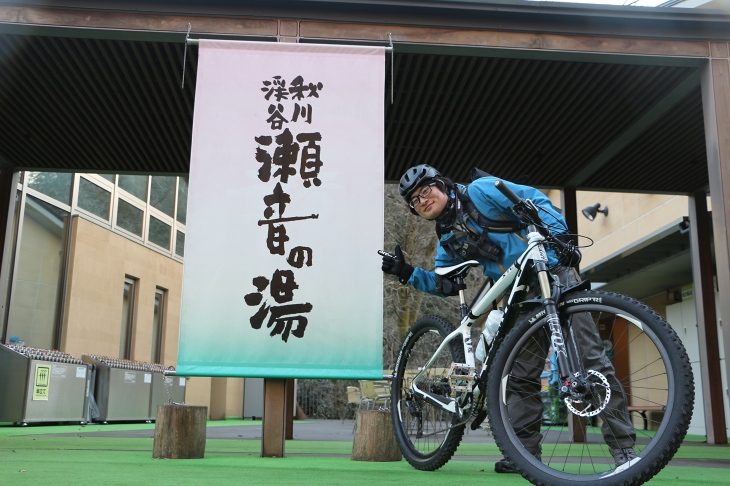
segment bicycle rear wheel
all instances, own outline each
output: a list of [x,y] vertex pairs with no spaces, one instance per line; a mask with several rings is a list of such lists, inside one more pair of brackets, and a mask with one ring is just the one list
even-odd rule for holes
[[[545,381],[550,381],[546,359],[552,352],[549,327],[542,308],[523,319],[509,332],[497,353],[491,367],[487,390],[491,426],[496,441],[503,453],[530,482],[541,485],[592,484],[603,486],[643,484],[661,470],[676,452],[689,427],[694,399],[694,381],[687,353],[672,327],[655,312],[640,302],[622,295],[597,291],[586,291],[568,295],[559,308],[561,321],[569,327],[564,337],[568,353],[579,360],[580,373],[589,383],[590,392],[581,397],[576,395],[552,399]],[[583,365],[598,359],[576,345],[578,331],[571,326],[572,320],[588,318],[594,322],[604,341],[613,345],[608,357],[613,359],[615,375],[597,366],[592,369]],[[617,448],[631,448],[638,457],[618,466],[614,455]],[[571,411],[566,415],[554,408],[562,404]],[[627,434],[632,428],[623,417],[627,413],[636,435]],[[628,407],[620,405],[623,390]],[[574,434],[569,431],[568,421],[573,421]]]
[[464,363],[464,353],[460,340],[451,341],[414,383],[414,379],[435,352],[445,337],[453,331],[454,327],[444,318],[436,316],[427,316],[418,320],[409,330],[401,347],[396,363],[391,394],[391,412],[397,441],[404,457],[415,469],[432,471],[442,467],[453,455],[463,436],[465,424],[458,424],[458,417],[416,396],[410,386],[415,385],[420,389],[444,397],[449,397],[451,390],[446,376],[453,362]]

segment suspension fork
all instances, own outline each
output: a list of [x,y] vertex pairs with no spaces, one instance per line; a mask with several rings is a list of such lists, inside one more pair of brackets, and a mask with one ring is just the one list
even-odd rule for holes
[[545,261],[538,261],[535,265],[539,284],[543,299],[543,303],[545,308],[547,321],[551,332],[551,343],[557,357],[560,382],[564,384],[568,381],[569,376],[572,380],[573,374],[570,370],[573,370],[576,363],[571,363],[569,358],[562,327],[560,321],[557,308],[557,304],[560,297],[559,287],[551,285],[547,265]]

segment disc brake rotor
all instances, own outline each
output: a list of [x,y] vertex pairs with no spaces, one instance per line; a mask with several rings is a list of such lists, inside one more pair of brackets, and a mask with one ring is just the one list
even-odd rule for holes
[[[591,417],[600,413],[606,408],[611,397],[611,390],[608,382],[604,375],[594,370],[587,370],[586,380],[590,388],[587,393],[573,393],[564,400],[567,407],[573,414],[583,417]],[[576,377],[579,377],[579,373],[576,373]],[[575,407],[581,407],[580,409]]]

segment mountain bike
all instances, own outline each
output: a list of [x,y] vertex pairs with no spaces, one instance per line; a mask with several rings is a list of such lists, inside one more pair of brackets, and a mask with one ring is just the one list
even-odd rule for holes
[[[687,431],[694,403],[694,382],[688,355],[675,331],[660,315],[639,301],[619,294],[590,289],[589,280],[564,286],[548,265],[546,249],[552,247],[556,253],[573,251],[576,247],[563,228],[550,228],[541,220],[538,206],[520,198],[500,180],[495,186],[512,202],[511,212],[527,227],[527,249],[500,278],[484,288],[470,306],[466,302],[464,290],[459,290],[461,322],[457,329],[444,317],[430,315],[420,318],[407,331],[396,359],[391,392],[391,411],[396,438],[404,457],[416,469],[434,471],[448,462],[455,452],[468,425],[475,431],[487,420],[500,451],[527,480],[539,485],[594,484],[603,486],[642,484],[659,472],[676,453]],[[477,319],[499,303],[503,303],[503,320],[492,342],[484,344],[484,362],[475,359],[471,329]],[[585,364],[596,362],[595,350],[587,349],[577,331],[579,319],[592,319],[614,363],[608,373],[606,369]],[[632,452],[620,465],[608,443],[618,439],[611,424],[624,423],[636,436],[622,437]],[[434,270],[463,288],[466,273],[479,262],[467,261],[451,267]],[[624,404],[613,406],[623,392]],[[548,385],[551,378],[558,378],[555,388]],[[568,413],[555,413],[556,404]],[[552,369],[550,362],[557,362],[557,370]]]

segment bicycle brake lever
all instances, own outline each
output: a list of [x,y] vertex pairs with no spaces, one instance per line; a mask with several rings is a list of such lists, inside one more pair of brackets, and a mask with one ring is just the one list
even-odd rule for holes
[[519,219],[526,223],[538,225],[542,222],[539,216],[539,211],[537,207],[530,199],[526,199],[515,205],[512,209]]

